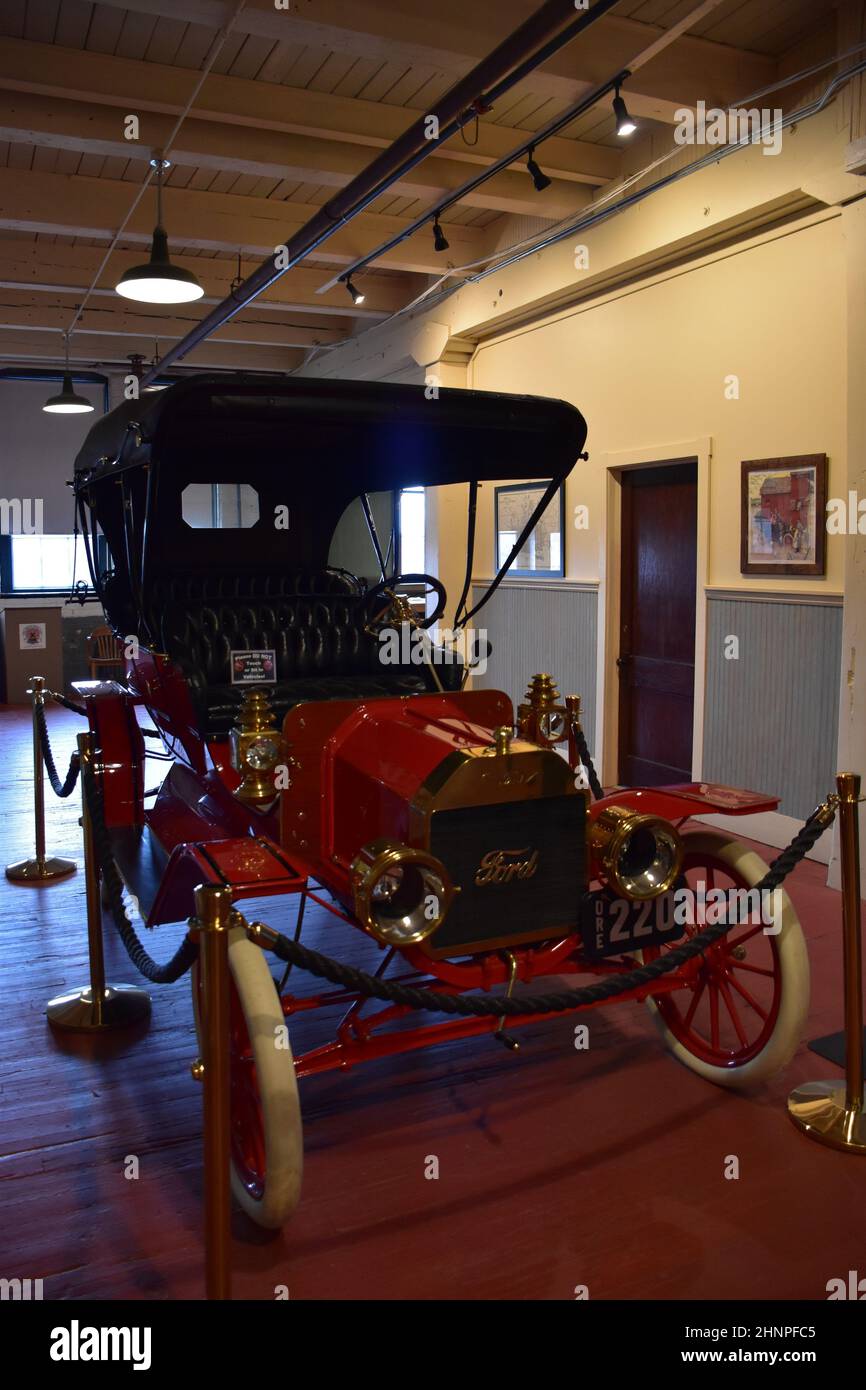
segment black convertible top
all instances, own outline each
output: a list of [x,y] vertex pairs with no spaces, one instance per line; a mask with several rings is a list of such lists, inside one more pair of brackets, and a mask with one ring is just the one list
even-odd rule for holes
[[256,444],[256,454],[244,453],[244,478],[254,482],[259,474],[278,472],[286,481],[313,461],[304,451],[314,451],[319,480],[348,501],[362,491],[463,481],[563,474],[569,471],[585,442],[586,425],[578,409],[567,403],[546,398],[446,389],[429,398],[424,387],[375,382],[256,376],[241,373],[191,376],[166,389],[146,391],[140,400],[125,402],[95,423],[75,459],[76,472],[97,477],[120,466],[171,458],[190,473],[185,481],[198,481],[197,459]]
[[[111,554],[116,588],[141,607],[152,579],[183,568],[204,574],[217,572],[229,563],[235,572],[272,572],[327,566],[330,539],[345,508],[359,495],[410,486],[529,478],[565,479],[584,447],[587,426],[580,412],[567,402],[542,398],[373,382],[225,373],[192,375],[163,390],[147,390],[138,401],[127,401],[93,425],[75,461],[75,486],[82,528],[94,547],[97,527],[105,534]],[[258,492],[260,520],[250,528],[231,532],[189,528],[182,518],[181,494],[188,483],[250,483]],[[289,530],[274,528],[275,509],[289,508]]]

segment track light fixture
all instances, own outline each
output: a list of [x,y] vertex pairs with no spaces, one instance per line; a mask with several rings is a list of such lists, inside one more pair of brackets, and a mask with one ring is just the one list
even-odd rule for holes
[[86,413],[94,410],[93,404],[83,397],[75,393],[69,366],[69,334],[64,331],[65,355],[65,367],[63,376],[61,393],[47,399],[42,408],[47,413],[69,414]]
[[157,195],[157,223],[154,229],[149,263],[129,268],[122,276],[116,287],[116,292],[125,297],[142,302],[162,304],[189,302],[200,298],[205,292],[192,273],[172,264],[169,255],[167,237],[162,220],[162,181],[164,172],[171,163],[160,156],[151,159],[150,164],[156,171]]
[[350,276],[345,276],[343,282],[355,305],[363,304],[366,296],[356,288]]
[[626,138],[632,135],[637,129],[637,124],[628,112],[625,102],[620,93],[620,82],[616,83],[616,92],[613,102],[613,109],[616,119],[616,135],[621,138]]
[[534,158],[534,147],[530,147],[527,156],[527,169],[532,178],[536,191],[541,192],[549,186],[552,181],[541,169]]
[[437,216],[434,220],[433,225],[434,249],[437,253],[449,250],[449,244],[442,229]]

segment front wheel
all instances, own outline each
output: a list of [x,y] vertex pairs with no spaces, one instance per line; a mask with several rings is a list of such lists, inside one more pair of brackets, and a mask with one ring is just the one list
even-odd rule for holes
[[[808,955],[801,926],[787,893],[778,890],[778,915],[769,934],[758,916],[734,927],[698,958],[696,974],[688,988],[646,1000],[666,1046],[685,1065],[709,1081],[737,1090],[768,1080],[787,1064],[802,1038],[809,1003],[810,983]],[[701,880],[707,889],[753,889],[765,875],[768,867],[755,852],[717,832],[702,831],[685,834],[683,872],[687,886],[695,893]],[[654,947],[644,952],[644,960],[654,959],[663,948]],[[700,924],[686,927],[687,936],[694,936],[702,929]]]
[[[232,1192],[239,1206],[257,1225],[276,1230],[290,1218],[299,1200],[303,1164],[302,1127],[296,1074],[279,996],[262,950],[248,938],[243,927],[234,927],[229,934],[230,1004],[231,1172]],[[200,1047],[203,1040],[200,1020],[201,974],[197,960],[191,973],[195,1021]]]

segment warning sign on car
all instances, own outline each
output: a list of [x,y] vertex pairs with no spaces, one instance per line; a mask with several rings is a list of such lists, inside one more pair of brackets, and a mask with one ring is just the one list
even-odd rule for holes
[[276,683],[275,649],[264,649],[262,650],[231,651],[231,684],[251,684]]

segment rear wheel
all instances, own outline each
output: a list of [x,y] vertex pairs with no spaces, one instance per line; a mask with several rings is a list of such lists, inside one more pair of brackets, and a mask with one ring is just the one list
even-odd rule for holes
[[[742,1088],[767,1080],[787,1064],[801,1040],[809,1002],[809,962],[802,930],[788,895],[781,889],[778,896],[780,931],[768,934],[758,918],[734,927],[697,959],[697,970],[689,988],[646,1000],[666,1045],[681,1062],[705,1078],[727,1088]],[[688,887],[695,893],[700,880],[710,889],[752,889],[765,875],[768,866],[755,852],[718,833],[703,831],[684,835],[684,874]],[[670,947],[654,947],[644,952],[644,960],[652,959]],[[700,925],[686,926],[688,937],[702,930]]]
[[[233,1194],[239,1206],[260,1226],[275,1229],[283,1226],[299,1201],[303,1163],[302,1128],[296,1073],[279,996],[261,948],[249,940],[242,926],[229,932],[230,1004],[231,1140],[231,1178]],[[201,976],[197,961],[192,970],[193,1003],[197,1031],[201,1045],[200,1007]]]

